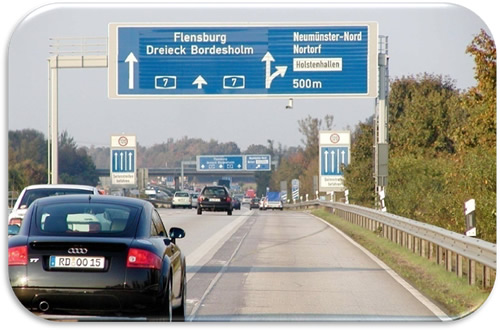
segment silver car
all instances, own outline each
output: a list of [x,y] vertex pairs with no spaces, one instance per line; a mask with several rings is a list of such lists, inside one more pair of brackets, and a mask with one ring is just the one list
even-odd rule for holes
[[193,208],[197,208],[198,206],[198,200],[199,194],[197,193],[195,193],[191,195],[192,200],[191,207]]

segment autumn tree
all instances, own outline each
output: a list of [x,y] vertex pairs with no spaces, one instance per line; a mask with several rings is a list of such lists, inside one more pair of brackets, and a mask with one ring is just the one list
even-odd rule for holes
[[351,161],[344,173],[344,183],[349,192],[349,198],[351,203],[371,207],[374,205],[375,196],[374,181],[374,164],[373,160],[374,150],[373,145],[374,141],[373,124],[373,115],[363,123],[359,123],[352,135],[351,152]]

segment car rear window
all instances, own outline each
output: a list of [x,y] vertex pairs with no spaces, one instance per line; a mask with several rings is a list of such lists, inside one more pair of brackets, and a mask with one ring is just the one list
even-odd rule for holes
[[220,197],[225,197],[226,195],[226,191],[224,188],[218,187],[209,187],[204,190],[203,195],[207,196]]
[[134,236],[139,213],[139,208],[121,205],[100,203],[64,203],[66,204],[46,205],[38,207],[35,216],[35,224],[36,230],[38,235],[61,236],[73,236],[77,235],[92,236],[110,236],[129,237]]
[[37,199],[44,197],[63,195],[86,194],[93,194],[92,190],[79,189],[65,188],[45,188],[41,189],[37,189],[27,190],[24,195],[21,201],[20,206],[21,209],[28,208],[31,204],[31,203]]
[[189,197],[189,194],[187,193],[175,193],[175,196],[178,197]]

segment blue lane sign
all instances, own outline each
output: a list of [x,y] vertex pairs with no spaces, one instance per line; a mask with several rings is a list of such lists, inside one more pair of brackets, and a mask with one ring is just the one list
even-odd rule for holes
[[216,155],[212,156],[197,156],[197,171],[235,171],[244,170],[243,166],[244,164],[242,155],[221,155],[219,156]]
[[271,156],[269,155],[245,155],[245,158],[246,170],[255,171],[270,171],[271,169]]
[[349,163],[349,154],[348,147],[321,147],[320,150],[320,162],[321,175],[343,175],[343,167]]
[[343,97],[349,96],[364,97],[377,97],[377,49],[378,23],[367,22],[354,24],[332,23],[309,25],[272,25],[268,26],[236,25],[226,26],[198,25],[118,24],[109,24],[109,98],[226,97],[308,96]]
[[111,159],[111,171],[115,173],[135,173],[135,150],[131,149],[127,150],[128,149],[118,149],[116,150],[112,150]]

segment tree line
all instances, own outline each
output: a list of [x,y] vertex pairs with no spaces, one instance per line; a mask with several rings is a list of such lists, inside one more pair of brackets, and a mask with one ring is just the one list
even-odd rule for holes
[[[397,78],[391,82],[389,98],[389,120],[388,125],[390,149],[389,164],[389,181],[386,191],[386,202],[389,212],[436,225],[460,233],[465,232],[464,202],[475,198],[478,237],[491,242],[496,242],[496,51],[493,40],[482,30],[465,50],[474,58],[477,85],[465,91],[458,90],[451,79],[440,76],[427,74]],[[350,202],[372,207],[375,199],[374,182],[366,179],[373,176],[373,117],[356,127],[352,137],[351,164],[345,173],[345,183],[350,193]]]
[[[476,200],[477,237],[492,242],[496,242],[496,47],[490,36],[483,29],[472,41],[465,51],[474,58],[477,85],[465,91],[458,90],[450,78],[432,74],[422,74],[397,78],[390,82],[388,127],[390,152],[389,161],[389,179],[385,202],[389,212],[461,233],[465,233],[464,203],[471,198]],[[333,117],[327,116],[322,120],[310,116],[298,122],[299,131],[303,136],[303,145],[280,155],[280,166],[272,175],[270,182],[271,189],[279,190],[281,181],[287,181],[289,187],[291,179],[299,179],[301,195],[315,196],[313,177],[318,175],[319,143],[318,138],[320,130],[330,130],[333,124]],[[360,123],[352,130],[351,162],[344,172],[345,186],[349,191],[349,199],[351,203],[374,208],[376,202],[374,168],[374,116]]]
[[[48,179],[47,160],[48,143],[44,136],[41,132],[31,129],[25,129],[17,131],[9,131],[8,172],[8,187],[9,191],[20,191],[25,187],[29,185],[47,183]],[[79,148],[73,138],[66,132],[61,133],[58,143],[59,173],[59,180],[61,183],[74,184],[84,184],[96,186],[99,180],[94,162],[83,148]]]

